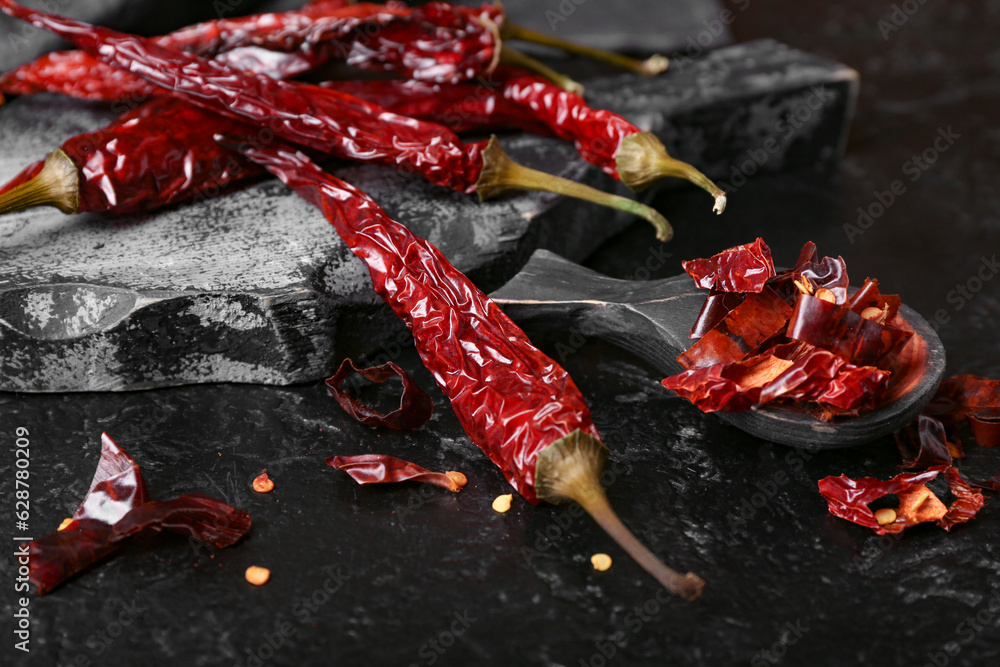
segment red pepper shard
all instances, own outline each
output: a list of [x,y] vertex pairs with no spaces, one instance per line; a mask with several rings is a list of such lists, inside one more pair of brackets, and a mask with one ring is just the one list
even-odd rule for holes
[[[973,518],[985,503],[982,493],[970,486],[960,475],[956,468],[942,465],[917,473],[903,473],[887,481],[867,477],[855,480],[844,476],[823,478],[818,484],[820,492],[827,501],[830,514],[872,529],[880,535],[899,533],[911,526],[932,521],[949,532],[954,525],[966,522]],[[895,521],[881,526],[869,506],[873,502],[887,495],[896,495],[899,500]],[[943,472],[955,501],[947,508],[926,485]]]
[[72,576],[90,567],[119,549],[124,538],[147,527],[157,530],[166,529],[199,539],[220,548],[233,544],[249,530],[251,519],[246,513],[203,495],[190,494],[165,502],[150,501],[139,466],[105,432],[102,436],[101,457],[89,490],[67,526],[61,530],[29,543],[30,565],[29,579],[36,587],[39,595],[44,595]]
[[876,321],[883,324],[892,322],[896,316],[901,305],[901,298],[897,295],[884,295],[880,293],[877,280],[868,278],[859,290],[850,299],[848,305],[851,310],[860,314],[869,308],[874,308],[883,312]]
[[772,353],[762,354],[731,363],[689,370],[665,379],[662,384],[692,402],[704,412],[737,412],[746,410],[755,405],[781,400],[816,403],[833,409],[832,414],[861,410],[873,406],[888,387],[888,373],[871,367],[855,366],[824,350],[810,349],[784,359],[795,347],[786,345],[775,348]]
[[454,492],[459,492],[467,483],[467,477],[460,472],[450,471],[442,473],[430,471],[409,461],[386,455],[359,455],[357,456],[338,456],[325,458],[327,465],[345,472],[359,484],[392,483],[411,481],[433,484]]
[[835,259],[828,257],[819,260],[816,245],[810,241],[804,245],[793,268],[788,270],[781,271],[768,282],[769,286],[785,299],[789,305],[794,306],[801,289],[796,284],[807,285],[813,293],[821,289],[827,289],[834,295],[836,303],[843,304],[847,302],[847,291],[849,280],[844,260],[839,257]]
[[165,529],[206,543],[218,549],[229,547],[236,543],[250,530],[251,518],[249,514],[203,494],[186,494],[166,501],[149,501],[131,511],[113,526],[112,541],[117,542],[146,529],[161,531]]
[[700,339],[725,319],[727,315],[744,301],[745,295],[740,293],[726,292],[712,288],[691,330],[689,337],[693,339]]
[[[345,359],[334,376],[325,381],[330,392],[345,411],[359,422],[373,426],[382,426],[400,430],[412,430],[420,427],[430,419],[433,409],[433,401],[402,368],[391,362],[376,367],[360,368],[350,359]],[[343,382],[355,372],[363,377],[374,382],[381,383],[395,376],[401,377],[403,388],[399,408],[387,414],[383,414],[362,404],[355,398],[342,389]]]
[[694,279],[696,286],[705,289],[715,289],[727,292],[747,292],[758,293],[762,291],[768,279],[775,277],[776,273],[770,250],[761,238],[757,238],[754,242],[730,248],[708,258],[691,260],[682,262],[683,269]]
[[707,332],[690,348],[678,357],[677,361],[686,369],[739,361],[757,349],[759,345],[784,329],[793,310],[772,290],[765,285],[759,293],[750,293],[711,330]]
[[924,469],[929,467],[943,465],[950,466],[954,460],[949,444],[944,425],[938,419],[925,415],[920,415],[917,419],[895,433],[895,440],[904,462],[899,466],[904,469]]
[[956,427],[964,421],[968,421],[976,441],[980,446],[993,447],[1000,445],[1000,381],[973,375],[965,374],[951,377],[945,380],[925,412],[941,419],[949,428]]
[[887,371],[895,355],[912,336],[912,332],[882,324],[867,319],[850,309],[806,294],[801,294],[788,324],[788,337],[828,350],[855,364],[866,366],[876,366]]

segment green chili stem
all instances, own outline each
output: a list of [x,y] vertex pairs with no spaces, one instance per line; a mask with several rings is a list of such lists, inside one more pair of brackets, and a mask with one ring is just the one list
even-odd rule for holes
[[663,563],[631,533],[612,509],[600,481],[600,475],[607,457],[607,447],[594,437],[578,430],[552,443],[540,452],[536,460],[536,493],[540,499],[555,503],[575,501],[642,567],[673,593],[687,600],[695,600],[701,593],[705,582],[693,573],[680,574]]
[[502,26],[501,33],[504,39],[523,41],[556,48],[571,53],[611,64],[636,74],[647,76],[659,74],[666,70],[669,65],[669,59],[661,55],[655,55],[644,61],[639,60],[615,53],[590,47],[563,39],[508,22]]
[[550,192],[588,201],[634,214],[649,221],[657,229],[657,239],[668,242],[673,235],[672,227],[666,219],[654,209],[634,200],[604,192],[577,182],[525,167],[514,162],[505,153],[494,135],[483,153],[483,168],[475,189],[483,201],[510,190],[534,190]]
[[714,197],[715,201],[713,211],[720,214],[724,211],[727,203],[726,193],[700,171],[688,164],[671,157],[663,145],[656,136],[649,132],[638,132],[627,137],[623,140],[616,157],[619,175],[623,183],[634,190],[641,191],[661,179],[667,177],[682,178],[702,188]]
[[79,176],[75,163],[61,150],[56,150],[49,153],[42,169],[36,176],[0,196],[0,214],[19,211],[40,206],[52,206],[67,214],[77,213],[79,209]]
[[549,80],[564,90],[580,95],[584,95],[584,87],[579,83],[549,67],[537,60],[512,48],[505,43],[501,47],[499,62],[512,65],[518,66],[533,72]]

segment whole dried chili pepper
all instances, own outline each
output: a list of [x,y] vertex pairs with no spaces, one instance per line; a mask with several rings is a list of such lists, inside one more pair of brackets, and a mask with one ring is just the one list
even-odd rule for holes
[[430,182],[488,199],[512,189],[531,189],[553,192],[598,203],[644,217],[657,228],[660,239],[667,240],[673,231],[662,215],[641,203],[517,165],[506,156],[496,139],[465,145],[455,134],[443,126],[403,117],[353,96],[308,84],[286,82],[247,72],[157,45],[150,40],[23,7],[10,0],[0,0],[0,7],[6,13],[58,35],[106,63],[131,72],[200,107],[237,120],[250,121],[266,127],[278,137],[333,157],[381,164],[419,173]]
[[682,576],[664,565],[630,533],[613,512],[598,478],[607,455],[584,399],[566,371],[530,344],[523,332],[431,244],[413,235],[406,227],[392,220],[366,194],[321,170],[302,153],[272,148],[246,148],[244,152],[308,201],[319,207],[351,250],[367,265],[376,291],[411,330],[421,358],[450,402],[466,433],[501,470],[510,483],[530,502],[576,500],[616,541],[669,590],[690,600],[699,595],[704,582],[692,573]]
[[415,81],[332,81],[320,85],[367,99],[396,113],[443,124],[456,131],[492,131],[512,128],[573,141],[582,157],[635,190],[642,190],[665,176],[683,178],[704,189],[715,198],[715,211],[720,214],[726,207],[725,192],[694,167],[671,157],[662,143],[652,134],[642,130],[614,112],[591,108],[581,96],[560,89],[551,83],[515,67],[501,66],[482,83],[444,85]]
[[41,205],[53,206],[64,212],[127,213],[146,211],[217,193],[234,184],[261,175],[261,169],[238,154],[220,147],[212,138],[215,133],[228,132],[251,137],[258,131],[254,127],[202,110],[170,96],[153,100],[127,113],[107,127],[71,138],[41,162],[29,166],[0,192],[0,214]]
[[[386,5],[367,3],[345,6],[343,0],[329,0],[297,10],[210,21],[191,26],[154,39],[159,45],[217,59],[229,65],[284,79],[309,71],[329,60],[345,60],[351,65],[370,70],[391,71],[410,78],[449,83],[473,79],[489,73],[501,61],[519,64],[542,74],[565,89],[582,92],[581,85],[505,45],[498,24],[513,38],[537,42],[545,37],[506,22],[501,7],[487,4],[478,9],[435,2],[413,9],[392,2]],[[117,71],[81,50],[50,53],[0,76],[0,96],[52,92],[89,100],[139,99],[160,93],[155,87],[127,72]],[[607,61],[642,74],[656,74],[666,68],[666,60],[658,56],[644,62],[558,40],[558,47]]]
[[[153,39],[158,45],[218,59],[244,70],[251,66],[275,78],[289,78],[307,71],[327,61],[331,56],[348,51],[350,42],[368,25],[379,26],[410,13],[409,9],[397,4],[385,5],[370,3],[350,5],[343,0],[325,0],[294,11],[261,14],[199,23]],[[100,61],[83,50],[51,52],[0,76],[0,93],[7,95],[26,95],[49,92],[90,100],[140,99],[163,93],[157,87],[126,71],[119,70]]]

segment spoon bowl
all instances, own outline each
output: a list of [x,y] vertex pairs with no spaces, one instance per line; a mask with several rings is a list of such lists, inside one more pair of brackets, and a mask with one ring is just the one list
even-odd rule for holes
[[[511,318],[526,328],[549,328],[601,338],[635,353],[667,376],[682,371],[675,358],[695,342],[687,336],[708,293],[695,287],[687,274],[656,281],[632,281],[610,278],[580,266],[550,252],[539,249],[515,277],[491,296]],[[804,412],[781,406],[757,406],[745,412],[715,414],[740,429],[768,441],[813,450],[840,448],[868,443],[894,432],[915,418],[933,397],[944,375],[945,349],[932,327],[916,312],[904,305],[898,313],[904,327],[915,332],[894,363],[894,371],[883,405],[860,416],[822,422]]]

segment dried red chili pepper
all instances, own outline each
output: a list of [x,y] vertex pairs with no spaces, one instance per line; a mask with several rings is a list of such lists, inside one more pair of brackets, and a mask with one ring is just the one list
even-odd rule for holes
[[368,267],[376,291],[412,331],[419,355],[450,402],[466,433],[501,470],[510,483],[530,502],[577,500],[617,542],[668,589],[690,600],[698,596],[704,583],[692,573],[683,576],[666,567],[629,532],[613,512],[598,478],[607,454],[583,398],[566,371],[531,345],[524,333],[431,244],[413,235],[406,227],[390,219],[367,195],[317,168],[303,153],[267,148],[245,148],[245,153],[322,211],[348,246]]
[[576,197],[640,215],[650,221],[664,240],[673,233],[667,221],[655,210],[636,202],[517,165],[508,158],[496,140],[463,145],[456,135],[443,126],[402,117],[353,96],[307,84],[285,82],[245,72],[161,46],[152,41],[23,7],[10,0],[0,0],[0,7],[6,13],[58,35],[106,63],[128,70],[196,105],[234,119],[260,124],[284,139],[334,157],[382,164],[419,173],[430,182],[488,199],[512,189],[536,189]]
[[356,456],[338,456],[325,458],[327,465],[344,471],[359,484],[392,483],[411,481],[433,484],[454,492],[459,492],[467,483],[467,477],[460,472],[450,471],[442,473],[432,472],[420,466],[398,458],[386,455],[360,455]]
[[[933,521],[946,530],[950,530],[954,525],[966,522],[975,516],[985,503],[983,496],[962,479],[957,469],[941,465],[919,473],[903,473],[887,481],[867,477],[856,480],[843,476],[825,478],[819,481],[819,490],[828,503],[830,514],[872,529],[879,534],[898,533],[913,525]],[[880,525],[869,505],[876,500],[888,495],[897,495],[901,503],[894,522]],[[955,500],[947,509],[941,502],[925,485],[943,472]]]
[[715,289],[726,292],[757,293],[761,292],[769,279],[777,276],[770,250],[761,238],[757,238],[755,242],[727,249],[709,258],[690,260],[682,262],[683,269],[694,279],[696,286],[705,289]]
[[[382,426],[403,430],[412,430],[420,427],[430,419],[433,409],[433,401],[402,368],[391,362],[376,367],[360,368],[350,359],[345,359],[334,376],[325,381],[330,392],[345,411],[358,421],[371,426]],[[400,377],[403,385],[403,392],[400,401],[399,408],[387,414],[383,414],[362,404],[355,398],[342,389],[342,382],[355,372],[369,380],[379,383],[384,382],[394,376]]]
[[200,494],[187,494],[166,502],[150,501],[139,466],[106,434],[102,434],[101,458],[88,491],[69,524],[47,536],[29,543],[30,570],[29,579],[36,587],[39,595],[45,594],[64,581],[110,555],[120,547],[123,539],[145,528],[165,529],[180,533],[222,548],[232,545],[248,532],[252,520],[247,513]]
[[147,211],[218,193],[235,184],[262,175],[261,169],[238,154],[218,146],[211,137],[218,132],[231,132],[251,136],[257,131],[253,127],[191,106],[177,99],[167,97],[153,100],[127,113],[107,127],[70,138],[43,163],[37,163],[17,177],[0,194],[0,214],[41,205],[53,206],[64,212],[127,213]]
[[[349,52],[350,44],[364,27],[383,25],[410,13],[409,9],[397,4],[384,5],[369,3],[350,5],[342,0],[330,0],[291,11],[221,19],[193,25],[163,36],[152,38],[159,45],[221,60],[229,65],[245,69],[249,67],[276,78],[289,78],[307,71],[325,62],[333,55]],[[157,87],[128,72],[107,65],[84,51],[60,51],[43,55],[0,76],[0,93],[8,95],[26,95],[48,92],[89,100],[141,99],[162,93]]]
[[481,84],[434,85],[419,81],[337,81],[320,84],[371,101],[400,114],[444,124],[456,131],[494,131],[500,129],[517,129],[574,142],[582,157],[635,190],[640,190],[665,177],[683,178],[706,190],[715,198],[715,211],[721,213],[726,207],[725,193],[703,174],[692,166],[671,157],[657,138],[610,111],[591,108],[581,96],[560,89],[551,83],[514,67],[501,66]]

